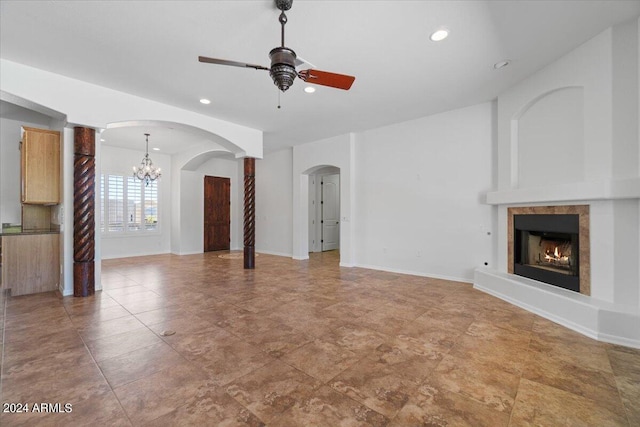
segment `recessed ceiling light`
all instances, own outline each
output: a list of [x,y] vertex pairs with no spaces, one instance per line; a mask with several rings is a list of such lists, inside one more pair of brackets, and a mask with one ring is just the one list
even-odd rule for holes
[[105,142],[105,139],[101,138],[100,140],[101,142]]
[[160,148],[156,147],[153,147],[153,150],[156,151],[160,151]]
[[200,103],[207,105],[211,103],[211,101],[209,99],[203,98],[201,100],[200,98]]
[[308,86],[304,88],[304,91],[307,93],[314,93],[316,90],[316,88],[311,86]]
[[430,40],[436,42],[441,41],[448,37],[449,33],[449,30],[445,28],[440,28],[432,33],[430,36]]
[[493,67],[497,70],[505,67],[509,65],[510,63],[510,61],[509,60],[506,60],[502,61],[495,63]]

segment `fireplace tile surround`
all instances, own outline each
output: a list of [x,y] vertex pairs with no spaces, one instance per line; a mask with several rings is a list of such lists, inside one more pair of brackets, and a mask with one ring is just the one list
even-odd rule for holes
[[509,274],[514,274],[514,215],[578,215],[579,227],[579,263],[580,293],[587,296],[591,296],[590,265],[590,245],[589,222],[589,205],[567,205],[565,206],[541,206],[519,207],[508,207],[507,212],[508,260],[507,266]]

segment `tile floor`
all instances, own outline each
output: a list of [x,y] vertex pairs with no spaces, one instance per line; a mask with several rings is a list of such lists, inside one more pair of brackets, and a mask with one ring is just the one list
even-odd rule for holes
[[260,254],[255,271],[243,270],[241,259],[220,259],[216,253],[188,256],[165,255],[103,261],[103,291],[90,298],[61,297],[55,293],[7,298],[1,384],[2,403],[71,403],[71,413],[0,413],[1,426],[94,425],[310,426],[522,426],[640,426],[640,351],[597,342],[476,290],[467,284],[354,268],[339,268],[337,253],[314,254],[307,262]]

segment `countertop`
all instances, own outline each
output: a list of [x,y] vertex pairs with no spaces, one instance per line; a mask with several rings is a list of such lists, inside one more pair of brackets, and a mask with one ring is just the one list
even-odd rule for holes
[[33,230],[29,230],[23,231],[21,226],[14,226],[10,227],[4,227],[0,233],[0,237],[21,236],[26,235],[49,234],[58,234],[61,232],[57,229],[50,229],[52,228]]

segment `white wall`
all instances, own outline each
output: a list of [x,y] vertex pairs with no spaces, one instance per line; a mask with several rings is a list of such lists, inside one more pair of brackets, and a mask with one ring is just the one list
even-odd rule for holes
[[255,243],[256,251],[266,253],[285,256],[292,256],[292,215],[293,191],[292,180],[293,150],[289,148],[266,154],[263,160],[256,160],[256,191],[255,195],[256,211],[256,228]]
[[[105,259],[158,254],[170,252],[171,236],[171,206],[172,202],[171,185],[171,156],[153,152],[151,156],[156,166],[162,169],[163,175],[159,182],[159,231],[155,233],[126,233],[120,236],[111,234],[103,234],[101,240],[101,257]],[[143,151],[131,150],[100,144],[100,174],[120,174],[126,176],[131,175],[132,166],[138,165],[145,154]],[[96,192],[99,196],[100,190],[99,175],[96,175]],[[96,222],[100,222],[100,213],[96,211]]]
[[195,171],[181,170],[180,175],[180,248],[178,254],[183,255],[199,253],[203,253],[203,175]]
[[358,266],[471,282],[475,268],[487,263],[493,265],[492,237],[486,233],[492,231],[492,208],[483,204],[481,195],[492,187],[493,150],[492,115],[493,108],[491,102],[364,132],[362,141],[356,145],[356,160],[357,172],[355,199],[358,214],[356,218],[356,261]]
[[[309,219],[309,179],[322,171],[323,166],[339,167],[341,182],[341,265],[351,265],[437,277],[443,277],[471,282],[475,267],[494,263],[492,225],[492,207],[484,204],[481,196],[493,186],[493,104],[487,103],[356,134],[349,134],[298,146],[266,155],[257,165],[256,187],[257,235],[257,250],[305,259],[308,255]],[[287,215],[287,209],[292,209],[292,218]],[[291,236],[292,246],[285,243]]]

